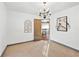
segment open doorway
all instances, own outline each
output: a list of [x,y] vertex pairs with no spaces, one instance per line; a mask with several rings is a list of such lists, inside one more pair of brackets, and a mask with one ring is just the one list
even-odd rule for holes
[[50,20],[48,19],[44,20],[46,19],[43,20],[41,19],[34,19],[34,39],[35,41],[40,40],[48,40],[50,36]]

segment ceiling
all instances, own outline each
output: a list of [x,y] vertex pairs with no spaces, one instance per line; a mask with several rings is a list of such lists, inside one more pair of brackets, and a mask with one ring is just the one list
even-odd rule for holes
[[[43,3],[41,2],[5,2],[6,5],[9,10],[12,10],[26,13],[37,15],[39,12],[42,7],[43,9]],[[52,13],[56,13],[64,10],[75,6],[78,5],[79,5],[79,2],[47,2],[47,6],[51,11]]]

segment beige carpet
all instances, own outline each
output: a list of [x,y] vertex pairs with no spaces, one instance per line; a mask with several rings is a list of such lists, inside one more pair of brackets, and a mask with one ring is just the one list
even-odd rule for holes
[[[43,47],[47,44],[44,42],[48,42],[46,41],[41,40],[41,41],[25,42],[27,43],[18,44],[10,46],[8,46],[4,54],[2,55],[5,57],[43,57],[46,55],[43,55],[43,53],[45,49],[44,48],[46,47]],[[48,54],[47,54],[50,58],[50,56],[53,57],[74,57],[79,56],[79,52],[64,46],[52,41],[51,41],[49,45]]]

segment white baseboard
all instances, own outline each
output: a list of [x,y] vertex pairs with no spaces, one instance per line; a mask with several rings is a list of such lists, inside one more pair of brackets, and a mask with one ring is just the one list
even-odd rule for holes
[[13,45],[21,43],[33,41],[34,40],[30,40],[26,41],[21,41],[9,43],[8,45]]
[[0,56],[2,56],[4,53],[7,47],[7,44],[2,50],[2,52],[0,52]]
[[79,49],[73,47],[62,42],[55,40],[51,40],[53,41],[66,47],[70,48],[74,50],[79,51]]

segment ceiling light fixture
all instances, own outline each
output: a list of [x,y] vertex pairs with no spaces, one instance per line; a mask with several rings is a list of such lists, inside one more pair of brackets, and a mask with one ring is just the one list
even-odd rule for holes
[[39,15],[43,20],[46,19],[50,19],[51,13],[49,9],[49,8],[46,7],[46,4],[48,3],[44,2],[43,3],[43,8],[44,6],[43,11],[42,9],[39,13]]

